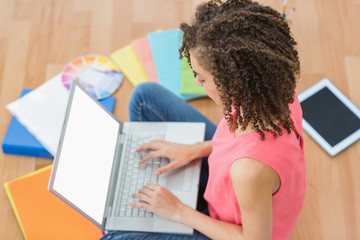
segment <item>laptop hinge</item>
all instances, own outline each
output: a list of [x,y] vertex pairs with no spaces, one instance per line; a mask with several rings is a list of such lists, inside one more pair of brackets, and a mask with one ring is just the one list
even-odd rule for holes
[[119,133],[117,144],[124,144],[125,138],[125,134],[121,133],[120,135]]
[[124,142],[125,142],[125,134],[122,134],[120,128],[119,131],[116,145],[116,149],[114,155],[112,170],[108,189],[108,193],[106,203],[103,222],[103,227],[105,228],[106,226],[106,222],[108,218],[111,214],[114,202],[114,197],[116,186],[117,181],[119,173],[120,165],[121,165],[120,158]]
[[103,224],[102,222],[101,230],[105,231],[106,229],[106,225],[108,217],[106,215],[103,219]]

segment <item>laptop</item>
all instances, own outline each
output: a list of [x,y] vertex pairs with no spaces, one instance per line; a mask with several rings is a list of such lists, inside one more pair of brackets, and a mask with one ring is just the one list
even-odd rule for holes
[[169,122],[121,122],[94,99],[75,81],[73,81],[58,150],[54,162],[49,184],[49,191],[58,197],[103,230],[107,231],[112,230],[154,232],[188,234],[193,234],[193,229],[183,224],[162,218],[144,210],[130,207],[127,202],[135,200],[130,196],[149,182],[157,183],[167,188],[184,203],[195,209],[197,200],[201,161],[197,160],[186,166],[163,174],[158,177],[154,175],[154,171],[160,166],[167,164],[168,160],[164,158],[151,160],[145,164],[139,165],[139,161],[143,153],[136,153],[135,149],[141,144],[156,139],[163,139],[174,142],[188,144],[203,141],[205,133],[205,123]]

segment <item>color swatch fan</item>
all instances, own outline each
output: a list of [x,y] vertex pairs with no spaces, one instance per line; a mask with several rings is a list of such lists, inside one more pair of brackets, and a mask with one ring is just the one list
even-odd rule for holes
[[87,56],[82,56],[72,61],[65,66],[62,72],[62,81],[65,87],[69,90],[71,86],[72,80],[77,80],[81,86],[85,88],[91,95],[100,100],[110,96],[118,89],[124,77],[117,67],[112,61],[105,57],[98,55],[85,55]]

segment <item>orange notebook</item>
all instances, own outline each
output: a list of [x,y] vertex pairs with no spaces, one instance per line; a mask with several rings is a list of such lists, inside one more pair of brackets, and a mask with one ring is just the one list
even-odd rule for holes
[[103,235],[99,228],[63,202],[48,191],[48,183],[51,171],[51,165],[24,176],[8,182],[4,184],[7,194],[25,239],[30,240],[40,240],[44,239],[59,240],[69,239],[86,240],[98,239]]

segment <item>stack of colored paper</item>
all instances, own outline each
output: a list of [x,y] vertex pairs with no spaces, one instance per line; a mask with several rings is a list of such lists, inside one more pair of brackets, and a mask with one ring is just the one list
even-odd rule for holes
[[182,32],[178,29],[159,31],[148,33],[145,37],[134,40],[126,46],[117,50],[111,54],[111,57],[132,84],[135,86],[140,83],[150,81],[157,82],[178,96],[184,99],[191,99],[205,96],[205,93],[202,87],[198,86],[194,83],[194,75],[190,66],[186,58],[179,60],[179,49],[181,45],[182,37]]

